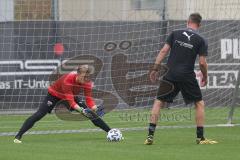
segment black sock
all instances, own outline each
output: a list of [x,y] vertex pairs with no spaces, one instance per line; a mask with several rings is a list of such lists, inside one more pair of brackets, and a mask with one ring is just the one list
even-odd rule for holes
[[110,131],[112,129],[100,118],[96,118],[98,119],[91,120],[94,125],[100,128],[106,132]]
[[198,126],[197,125],[196,135],[197,133],[197,138],[199,138],[204,139],[204,135],[203,137],[204,133],[204,127],[200,126],[202,127]]
[[151,136],[149,135],[154,136],[155,128],[156,128],[156,124],[150,123],[149,124],[149,131],[148,136]]

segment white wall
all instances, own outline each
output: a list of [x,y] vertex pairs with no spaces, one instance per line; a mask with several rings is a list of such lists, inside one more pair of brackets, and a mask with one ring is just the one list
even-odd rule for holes
[[[59,12],[60,20],[107,20],[111,21],[118,20],[128,20],[143,21],[141,20],[157,21],[161,20],[161,9],[159,13],[155,10],[137,10],[133,9],[131,4],[132,0],[59,0]],[[238,13],[240,9],[240,0],[166,0],[167,15],[166,18],[173,20],[184,20],[188,17],[190,13],[195,12],[200,12],[203,17],[203,19],[214,20],[224,19],[229,20],[236,19],[240,19],[240,14]],[[158,7],[161,8],[162,6]]]
[[159,20],[159,13],[154,10],[135,10],[131,8],[131,0],[59,0],[59,14],[60,20],[91,20],[89,21],[98,20],[107,20],[111,21],[126,20]]
[[0,0],[0,22],[8,21],[12,21],[14,18],[14,0]]
[[[149,21],[157,21],[161,20],[161,10],[159,13],[155,10],[136,10],[132,8],[131,4],[132,0],[59,0],[59,14],[60,20],[87,20],[91,21],[96,20],[103,20],[116,21],[120,20],[133,21],[131,20],[140,21],[146,20]],[[214,20],[233,20],[231,19],[240,20],[240,13],[239,15],[240,8],[240,0],[166,0],[167,14],[167,19],[176,20],[185,20],[191,12],[201,12],[203,19]],[[0,21],[10,21],[14,19],[14,0],[0,0]]]
[[203,17],[203,19],[214,20],[239,20],[240,18],[239,9],[240,11],[240,1],[238,0],[167,0],[167,8],[168,18],[172,20],[181,20],[186,19],[189,15],[190,13],[195,12],[199,12]]

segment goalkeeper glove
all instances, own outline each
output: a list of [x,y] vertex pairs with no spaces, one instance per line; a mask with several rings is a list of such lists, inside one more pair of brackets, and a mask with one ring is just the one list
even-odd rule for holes
[[91,110],[92,109],[86,108],[84,110],[83,108],[82,114],[88,118],[90,119],[94,118],[94,116]]
[[80,107],[77,103],[74,107],[75,111],[80,112],[78,113],[82,113],[82,112],[84,108]]
[[91,118],[89,119],[93,118],[93,116],[91,112],[92,112],[89,108],[85,108],[84,110],[84,108],[79,106],[79,105],[76,104],[75,107],[74,107],[77,112],[81,113],[88,118]]
[[96,113],[99,117],[103,117],[105,115],[104,108],[104,107],[100,105],[99,106],[98,105],[96,109]]

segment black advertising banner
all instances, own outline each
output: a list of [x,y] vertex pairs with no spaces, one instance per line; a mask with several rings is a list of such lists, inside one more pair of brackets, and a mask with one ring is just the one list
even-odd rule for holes
[[[47,88],[51,80],[49,78],[59,66],[65,66],[66,68],[80,64],[90,63],[95,69],[94,81],[95,97],[100,99],[107,95],[112,98],[112,103],[119,107],[138,107],[151,105],[152,101],[156,94],[157,87],[148,83],[148,70],[164,43],[167,35],[174,29],[185,28],[185,21],[139,22],[109,22],[99,21],[88,22],[60,21],[56,22],[52,21],[30,21],[26,22],[6,22],[0,23],[0,110],[11,110],[16,109],[21,110],[32,109],[36,109],[41,101],[47,93]],[[234,89],[237,81],[240,64],[240,56],[239,21],[205,21],[200,31],[204,37],[208,40],[209,46],[209,53],[208,57],[209,69],[209,82],[208,86],[202,89],[204,95],[204,99],[208,106],[226,106],[231,104]],[[176,101],[173,105],[184,103],[181,99]],[[71,58],[71,65],[67,63]],[[198,70],[198,66],[196,66],[196,71]]]

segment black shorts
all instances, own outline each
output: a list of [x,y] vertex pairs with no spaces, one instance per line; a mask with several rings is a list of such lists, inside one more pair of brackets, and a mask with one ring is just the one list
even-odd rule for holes
[[162,85],[159,86],[157,97],[158,100],[161,100],[165,102],[172,103],[174,98],[177,96],[180,91],[181,91],[183,97],[186,104],[189,104],[193,102],[197,102],[202,100],[202,94],[198,83],[195,77],[189,78],[183,81],[172,81],[164,77],[163,80],[167,81],[173,84],[174,88],[173,91],[168,94],[164,95],[160,95],[162,88],[164,88],[164,86]]
[[[42,113],[51,113],[54,108],[59,101],[63,99],[58,98],[54,96],[49,93],[48,93],[46,97],[45,97],[38,110]],[[74,96],[74,99],[76,103],[80,105],[80,102],[82,105],[83,101],[77,96]],[[73,110],[75,109],[69,108],[69,110]],[[86,107],[81,105],[81,107],[85,108]]]
[[56,98],[58,97],[52,96],[49,92],[46,97],[45,97],[38,110],[42,112],[43,113],[51,113],[51,112],[55,106],[57,102],[61,100],[62,99]]

